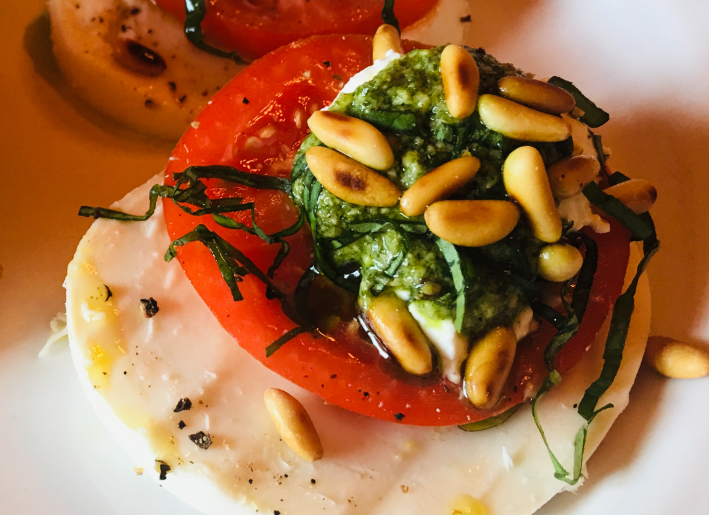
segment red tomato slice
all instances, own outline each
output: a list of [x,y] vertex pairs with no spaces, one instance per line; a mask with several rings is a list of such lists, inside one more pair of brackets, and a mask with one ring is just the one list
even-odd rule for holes
[[[242,57],[249,60],[257,58],[281,46],[309,36],[328,34],[373,34],[382,21],[383,0],[306,0],[290,1],[268,0],[212,0],[207,3],[207,14],[203,23],[203,30],[225,49],[237,51]],[[434,8],[439,0],[396,0],[395,13],[402,28],[410,25],[422,18]],[[158,5],[171,13],[181,21],[185,20],[185,9],[184,0],[154,0]]]
[[[347,325],[341,323],[333,338],[303,334],[289,342],[268,359],[264,348],[295,326],[283,313],[277,300],[266,300],[264,285],[250,275],[239,285],[245,300],[235,303],[208,249],[196,242],[179,249],[178,257],[193,285],[221,323],[248,352],[267,367],[300,386],[315,393],[328,402],[368,416],[415,425],[454,425],[480,420],[502,412],[523,401],[531,389],[538,386],[544,373],[542,351],[554,331],[548,324],[520,344],[506,396],[493,411],[478,411],[462,396],[460,387],[439,379],[426,382],[397,374],[395,367]],[[371,38],[363,36],[327,36],[301,41],[280,49],[255,62],[220,91],[180,141],[166,169],[166,184],[173,184],[172,175],[191,165],[225,164],[253,173],[287,177],[298,145],[307,134],[306,116],[332,101],[346,80],[371,62]],[[628,258],[628,234],[614,221],[611,233],[593,236],[600,248],[598,272],[580,333],[559,355],[558,366],[563,371],[571,367],[595,338],[615,298],[620,294]],[[273,260],[278,245],[267,245],[258,238],[242,231],[223,229],[208,216],[198,218],[186,214],[170,202],[163,203],[170,238],[179,238],[201,222],[220,234],[265,270]],[[257,223],[270,233],[294,223],[298,211],[284,193],[213,183],[210,193],[214,198],[239,195],[257,204]],[[292,292],[303,271],[312,263],[312,243],[307,227],[289,239],[292,251],[275,276],[282,288]],[[234,216],[238,221],[249,223],[248,215]]]

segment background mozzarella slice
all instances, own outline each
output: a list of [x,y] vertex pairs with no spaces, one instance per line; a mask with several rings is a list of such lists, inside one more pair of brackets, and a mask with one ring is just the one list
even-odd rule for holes
[[[111,118],[137,131],[176,140],[214,94],[242,67],[229,60],[212,56],[193,47],[185,37],[180,23],[147,0],[49,0],[47,4],[50,12],[54,55],[62,71],[77,94],[94,107]],[[148,58],[143,57],[146,48],[150,54]]]
[[[344,411],[285,381],[256,362],[224,331],[195,292],[176,260],[166,264],[162,257],[169,243],[160,207],[153,217],[144,224],[97,220],[80,243],[67,275],[67,319],[73,359],[82,385],[100,418],[146,474],[157,478],[155,459],[166,463],[172,468],[161,485],[207,514],[273,512],[298,514],[366,513],[376,515],[399,513],[446,513],[452,501],[464,493],[482,501],[493,515],[522,515],[532,513],[565,487],[553,477],[553,469],[526,405],[502,426],[472,435],[455,427],[421,428],[383,422]],[[571,466],[573,436],[582,422],[573,407],[601,367],[602,346],[595,345],[542,404],[540,414],[555,452],[564,465]],[[313,464],[300,460],[280,439],[263,404],[263,391],[272,386],[294,394],[307,407],[325,446],[325,458]],[[589,434],[586,457],[592,453],[628,400],[628,394],[640,363],[649,326],[649,288],[643,278],[636,301],[636,309],[619,378],[600,402],[613,402],[616,408],[599,415]],[[113,206],[131,212],[144,211],[150,186],[162,178],[158,175]],[[161,311],[151,319],[145,318],[140,309],[140,298],[154,297]],[[213,444],[207,451],[196,446],[187,436],[200,430],[210,434]],[[178,400],[187,396],[192,402],[191,410],[174,413]],[[109,286],[114,296],[107,300],[103,284]]]

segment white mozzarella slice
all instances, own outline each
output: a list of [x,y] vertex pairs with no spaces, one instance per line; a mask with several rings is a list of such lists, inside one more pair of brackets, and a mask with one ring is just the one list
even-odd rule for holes
[[[451,513],[450,503],[464,493],[481,501],[492,515],[529,515],[566,486],[553,477],[553,468],[526,406],[500,427],[477,433],[466,433],[455,427],[425,428],[380,421],[342,410],[291,384],[270,371],[241,349],[219,324],[186,278],[177,260],[166,264],[162,258],[169,242],[160,206],[153,217],[144,224],[97,220],[80,243],[67,275],[67,319],[72,355],[81,383],[99,416],[147,476],[157,477],[154,460],[162,460],[172,468],[161,485],[207,514],[287,513],[292,514],[369,514],[374,515]],[[601,369],[602,345],[595,345],[541,404],[540,416],[555,453],[568,468],[572,462],[574,434],[583,422],[572,407]],[[324,459],[311,464],[300,460],[281,440],[263,404],[263,393],[269,386],[285,389],[303,402],[317,427],[325,450]],[[649,292],[646,280],[642,280],[636,300],[636,308],[619,376],[600,404],[612,402],[616,407],[599,415],[589,431],[586,457],[591,454],[625,405],[641,358],[649,326]],[[157,176],[113,206],[129,212],[142,212],[146,207],[149,187],[162,179]],[[187,436],[200,431],[209,432],[213,443],[209,450],[198,448]],[[140,298],[155,298],[160,311],[150,320],[141,313]],[[192,409],[177,413],[173,411],[180,397],[192,400]],[[114,295],[107,301],[103,284],[108,285]]]
[[[195,48],[185,38],[181,24],[148,0],[48,0],[48,8],[50,13],[54,54],[61,69],[70,84],[83,99],[109,117],[137,131],[171,139],[178,139],[197,114],[215,93],[241,68],[228,59],[217,58]],[[149,75],[151,68],[157,73],[162,67],[147,67],[148,71],[141,72],[140,60],[129,52],[140,53],[138,44],[156,53],[164,63],[164,70],[156,75]]]

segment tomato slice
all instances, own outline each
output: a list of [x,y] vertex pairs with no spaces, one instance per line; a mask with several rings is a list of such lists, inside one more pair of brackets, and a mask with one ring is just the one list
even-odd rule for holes
[[[245,300],[235,303],[208,249],[194,242],[179,249],[178,258],[197,291],[221,323],[252,356],[272,370],[330,403],[368,416],[415,425],[451,425],[477,421],[502,412],[519,403],[539,384],[544,372],[542,352],[554,331],[547,323],[533,336],[521,341],[505,398],[491,411],[478,411],[461,395],[461,387],[439,379],[427,382],[403,376],[352,328],[357,324],[340,324],[333,336],[299,335],[267,359],[264,348],[295,326],[282,312],[279,302],[266,298],[264,285],[250,275],[239,284]],[[191,165],[224,164],[257,174],[287,177],[296,150],[307,133],[306,119],[312,111],[330,103],[346,80],[371,62],[371,38],[357,35],[316,37],[283,47],[252,64],[219,92],[178,144],[166,169],[165,184],[175,184],[171,175]],[[558,366],[563,372],[575,364],[598,332],[622,286],[629,255],[628,234],[613,220],[610,234],[592,235],[600,247],[598,272],[580,334],[569,343],[558,357]],[[265,271],[277,253],[277,245],[270,245],[242,231],[225,229],[215,224],[211,218],[188,216],[171,202],[163,203],[170,238],[179,238],[201,222],[231,242]],[[222,184],[214,180],[208,193],[215,198],[238,195],[257,204],[257,223],[268,232],[276,232],[297,220],[297,210],[285,193]],[[292,292],[301,274],[312,262],[312,244],[309,231],[305,228],[289,239],[292,251],[274,277],[282,288]],[[250,223],[247,213],[233,218],[244,223]]]
[[[312,0],[289,1],[269,0],[209,0],[207,7],[207,14],[202,26],[205,33],[226,49],[236,51],[244,58],[250,60],[261,56],[285,44],[314,35],[333,34],[373,34],[382,21],[383,0]],[[396,0],[395,13],[402,28],[410,25],[422,18],[436,6],[439,0]],[[185,0],[153,0],[183,22],[185,18]]]

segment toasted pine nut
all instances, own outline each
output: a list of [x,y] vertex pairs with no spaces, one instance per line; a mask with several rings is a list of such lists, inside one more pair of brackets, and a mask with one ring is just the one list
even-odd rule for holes
[[709,375],[709,352],[705,349],[674,340],[670,338],[661,336],[651,336],[648,340],[645,356],[645,361],[654,369],[666,377],[681,379],[699,378]]
[[600,163],[596,157],[587,155],[576,155],[561,160],[550,166],[548,170],[548,176],[550,185],[553,195],[556,199],[561,200],[574,196],[582,191],[598,174],[600,170]]
[[557,241],[561,236],[562,226],[560,217],[556,207],[542,157],[536,149],[530,146],[525,146],[518,148],[509,154],[503,165],[503,178],[505,187],[509,195],[519,203],[526,214],[535,237],[545,242],[552,243]]
[[657,198],[657,190],[651,182],[643,179],[630,179],[630,180],[617,184],[605,189],[604,192],[616,198],[637,214],[641,214],[647,212],[652,206]]
[[567,140],[571,133],[570,125],[561,118],[532,109],[502,97],[486,94],[479,97],[478,108],[481,119],[487,127],[511,139],[539,142],[557,142]]
[[457,45],[447,45],[441,55],[440,70],[447,108],[454,118],[464,118],[470,116],[475,110],[478,94],[480,76],[477,64],[469,52]]
[[513,363],[516,350],[517,339],[513,330],[507,327],[496,327],[479,340],[473,344],[465,368],[465,388],[469,399],[474,406],[479,409],[490,409],[498,402]]
[[401,194],[398,188],[390,180],[352,159],[334,150],[317,146],[309,148],[306,152],[306,161],[312,173],[322,184],[326,189],[336,196],[353,204],[367,206],[388,207],[395,206]]
[[545,113],[558,115],[563,113],[567,113],[573,110],[575,106],[575,99],[570,93],[554,85],[544,81],[534,79],[515,76],[507,76],[502,78],[498,82],[498,89],[501,95],[508,99]]
[[540,276],[548,281],[557,282],[563,282],[575,276],[578,272],[583,264],[583,256],[579,250],[571,245],[560,243],[555,243],[543,246],[540,251],[538,263]]
[[301,403],[285,391],[270,387],[264,394],[265,404],[271,418],[286,444],[300,457],[309,462],[317,461],[323,457],[323,448],[317,432],[309,415]]
[[480,167],[480,160],[471,156],[465,156],[448,162],[429,172],[416,181],[401,197],[400,206],[401,212],[408,216],[417,216],[423,214],[427,207],[434,202],[448,197],[473,178]]
[[404,52],[399,34],[394,26],[386,24],[382,24],[377,30],[373,38],[372,44],[373,46],[373,60],[384,59],[388,50],[391,50],[399,54],[404,54]]
[[380,131],[366,121],[341,114],[328,111],[316,111],[307,121],[309,127],[315,136],[328,146],[333,148],[345,154],[368,167],[378,170],[386,170],[394,164],[394,155],[387,139]]
[[432,232],[444,240],[457,245],[472,247],[484,246],[498,241],[508,235],[516,225],[520,216],[519,210],[513,202],[494,200],[451,200],[436,202],[425,210],[424,217],[427,225]]
[[384,294],[371,299],[367,311],[367,315],[375,332],[400,364],[404,370],[415,375],[424,375],[432,371],[432,356],[429,342],[416,321],[407,309],[406,303],[395,295]]

